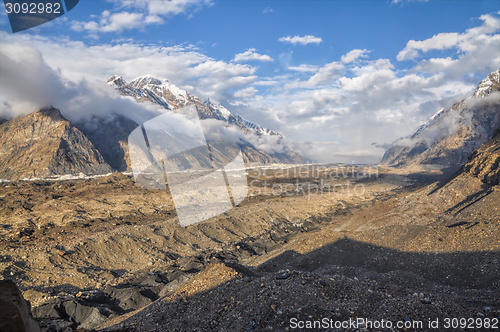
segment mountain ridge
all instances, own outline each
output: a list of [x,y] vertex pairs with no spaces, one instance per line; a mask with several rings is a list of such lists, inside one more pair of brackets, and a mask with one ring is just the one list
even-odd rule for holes
[[[46,178],[61,175],[91,175],[106,174],[115,171],[131,171],[131,163],[129,154],[128,141],[130,133],[140,125],[125,115],[114,113],[106,118],[96,116],[72,123],[65,118],[58,109],[51,106],[36,111],[25,116],[9,119],[0,119],[0,142],[3,152],[0,158],[0,179],[7,180]],[[283,137],[277,133],[245,120],[239,116],[235,116],[219,103],[209,99],[202,103],[200,99],[177,87],[166,80],[162,81],[148,76],[138,78],[128,84],[120,77],[114,76],[110,85],[119,86],[121,95],[130,95],[140,102],[146,101],[155,103],[171,111],[181,110],[185,106],[194,104],[202,120],[211,119],[222,121],[215,126],[236,127],[241,133],[236,143],[241,149],[245,163],[305,163],[304,159],[293,151],[288,150],[281,141]],[[275,152],[268,152],[259,149],[260,140],[272,136],[277,148]],[[225,155],[221,144],[217,140],[212,142],[207,138],[207,144],[216,159]],[[41,134],[34,139],[31,131],[38,130]]]
[[498,185],[500,182],[500,127],[495,130],[494,135],[491,139],[484,143],[470,155],[468,163],[464,165],[463,170],[462,168],[463,173],[476,177],[488,185]]
[[150,75],[140,76],[128,83],[120,76],[114,75],[108,79],[107,84],[114,87],[121,95],[134,97],[138,102],[143,102],[148,101],[174,111],[180,108],[193,104],[197,107],[200,119],[215,119],[223,121],[229,124],[237,126],[241,129],[248,129],[258,135],[277,135],[282,136],[278,132],[268,129],[245,119],[238,115],[234,115],[220,103],[208,98],[204,101],[184,90],[179,88],[165,79],[161,80],[153,77]]
[[406,166],[414,164],[432,164],[444,166],[461,166],[468,162],[469,155],[483,143],[492,137],[494,130],[500,126],[500,69],[493,72],[480,82],[471,96],[454,104],[449,109],[441,109],[431,117],[411,135],[407,137],[394,142],[381,159],[379,163],[383,165],[400,166]]
[[[184,90],[183,90],[172,84],[167,79],[162,80],[155,78],[150,75],[140,76],[128,83],[120,76],[114,75],[108,79],[107,84],[111,86],[122,95],[132,97],[139,102],[149,102],[160,106],[167,110],[181,113],[184,106],[195,105],[200,120],[208,120],[212,119],[221,121],[223,126],[230,128],[236,128],[244,135],[235,143],[239,146],[243,153],[243,159],[245,163],[258,163],[262,164],[275,163],[306,163],[305,159],[290,149],[282,142],[283,136],[279,133],[244,119],[238,115],[234,115],[226,108],[221,104],[209,98],[203,102],[197,97]],[[279,145],[278,151],[271,152],[260,149],[254,143],[259,141],[260,138],[266,139],[267,137],[271,137],[275,140],[274,144]],[[207,143],[216,154],[220,153],[207,136]],[[252,142],[246,139],[252,137]],[[130,169],[130,164],[127,164],[127,169]]]
[[57,175],[83,173],[87,175],[104,174],[112,172],[112,168],[107,164],[102,156],[92,143],[82,132],[63,117],[59,110],[53,107],[47,107],[36,111],[24,117],[15,118],[0,124],[0,144],[3,153],[0,157],[0,179],[44,178]]

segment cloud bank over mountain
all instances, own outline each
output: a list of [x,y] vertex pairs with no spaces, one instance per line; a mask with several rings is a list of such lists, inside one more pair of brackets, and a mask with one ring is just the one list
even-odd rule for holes
[[[103,86],[108,77],[117,74],[128,80],[147,74],[167,79],[177,86],[204,99],[209,97],[220,102],[234,113],[283,134],[287,140],[300,142],[310,159],[321,161],[375,161],[383,155],[383,149],[377,147],[391,142],[412,132],[432,114],[468,96],[480,80],[500,66],[500,20],[498,12],[481,15],[472,26],[460,32],[442,32],[420,40],[408,40],[391,58],[377,57],[375,50],[361,46],[322,63],[297,62],[299,49],[321,47],[326,41],[320,36],[306,34],[285,36],[282,43],[274,41],[286,48],[278,55],[263,48],[247,47],[224,59],[208,55],[209,46],[201,44],[147,44],[128,39],[100,43],[84,42],[60,36],[22,35],[13,36],[0,31],[2,55],[2,76],[10,78],[2,81],[2,114],[27,113],[26,104],[44,104],[50,100],[64,111],[80,116],[111,109],[129,109],[126,98],[111,95]],[[147,1],[119,5],[131,12],[154,16],[153,3]],[[175,8],[159,17],[167,17],[209,6],[208,2],[187,2],[177,14]],[[276,67],[274,75],[261,75],[263,66]],[[130,111],[136,115],[144,111],[148,118],[155,110]]]
[[1,98],[4,104],[0,110],[0,118],[9,118],[26,115],[38,109],[52,105],[62,110],[64,116],[73,122],[79,122],[87,120],[96,115],[103,118],[116,114],[124,115],[139,123],[146,121],[161,113],[158,106],[143,104],[138,104],[131,98],[123,97],[117,94],[102,81],[88,81],[84,79],[75,82],[67,79],[47,64],[39,51],[25,44],[15,43],[4,43],[0,49],[0,70],[2,77],[0,84]]

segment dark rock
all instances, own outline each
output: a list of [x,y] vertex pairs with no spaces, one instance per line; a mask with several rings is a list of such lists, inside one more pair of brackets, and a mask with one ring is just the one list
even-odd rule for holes
[[32,317],[29,304],[23,297],[15,283],[9,280],[0,280],[0,330],[8,332],[40,332],[40,328],[36,321]]
[[90,315],[95,308],[87,306],[85,306],[75,301],[68,301],[70,302],[65,302],[63,306],[67,315],[70,317],[79,325],[85,321]]
[[52,299],[39,306],[33,308],[33,314],[36,318],[55,319],[60,319],[65,317],[64,311],[61,307],[63,301],[57,298],[56,299]]
[[290,277],[290,273],[286,272],[288,273],[286,273],[276,276],[276,279],[288,279],[286,278]]

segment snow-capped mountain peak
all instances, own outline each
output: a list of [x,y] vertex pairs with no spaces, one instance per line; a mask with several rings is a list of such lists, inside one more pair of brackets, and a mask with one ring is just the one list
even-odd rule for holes
[[500,91],[500,69],[496,71],[495,71],[490,74],[484,79],[479,83],[474,93],[473,97],[480,98],[482,98],[496,91]]
[[251,131],[258,135],[280,135],[279,133],[268,129],[244,119],[238,115],[233,115],[228,109],[218,102],[210,99],[203,102],[197,97],[171,83],[167,79],[161,80],[150,75],[140,76],[128,83],[121,77],[116,75],[108,79],[107,83],[112,86],[123,95],[134,97],[137,101],[142,102],[148,101],[160,105],[166,109],[175,110],[188,105],[192,104],[196,105],[201,118],[204,119],[214,119],[226,122],[230,125],[234,125]]
[[220,116],[228,120],[232,117],[234,117],[232,113],[226,108],[221,104],[208,98],[207,99],[203,104],[210,108],[214,111],[220,114]]
[[[151,76],[152,75],[144,75],[146,76],[141,76],[136,78],[130,82],[130,85],[134,87],[135,88],[141,88],[150,85],[162,85],[163,82],[160,80]],[[165,80],[166,83],[169,80]]]
[[438,119],[445,113],[443,113],[445,109],[443,108],[442,108],[432,116],[423,124],[412,134],[410,138],[412,139],[416,137],[416,136],[424,130],[438,121]]
[[183,90],[172,84],[166,79],[162,80],[155,78],[150,75],[144,75],[146,76],[141,76],[135,79],[130,82],[130,86],[136,89],[141,90],[148,90],[159,95],[162,94],[166,94],[170,93],[176,98],[185,102],[189,99],[187,91]]
[[454,104],[449,108],[440,110],[431,117],[410,136],[396,141],[391,148],[387,150],[380,162],[384,164],[406,165],[419,163],[426,164],[453,165],[453,166],[462,165],[468,160],[470,153],[484,142],[491,138],[496,128],[500,127],[500,98],[493,95],[500,92],[500,69],[491,73],[478,84],[473,95]]
[[127,84],[124,79],[120,76],[118,75],[114,75],[108,79],[107,84],[112,86],[116,88],[118,88],[122,86]]

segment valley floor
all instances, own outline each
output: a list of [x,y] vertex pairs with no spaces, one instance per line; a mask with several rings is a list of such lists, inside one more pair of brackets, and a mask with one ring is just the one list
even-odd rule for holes
[[[379,322],[383,319],[419,327],[417,322],[423,322],[422,331],[430,330],[428,321],[439,319],[440,329],[446,318],[497,319],[500,315],[500,187],[485,185],[475,177],[447,169],[432,168],[396,169],[357,165],[341,168],[336,165],[303,165],[248,169],[249,195],[240,205],[219,216],[185,228],[179,226],[171,197],[165,191],[140,189],[129,176],[117,173],[101,178],[60,181],[27,181],[0,183],[0,278],[14,280],[31,304],[33,314],[45,330],[163,331],[266,331],[301,330],[299,322],[327,319],[338,322],[364,318]],[[366,323],[348,327],[322,326],[324,330],[364,330]]]

